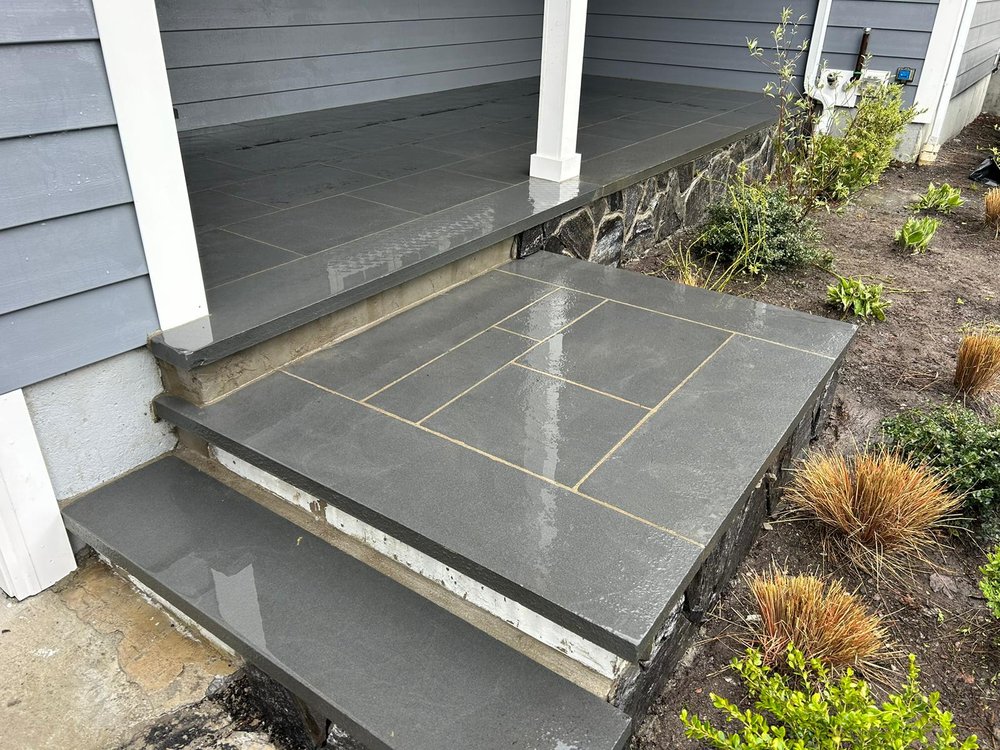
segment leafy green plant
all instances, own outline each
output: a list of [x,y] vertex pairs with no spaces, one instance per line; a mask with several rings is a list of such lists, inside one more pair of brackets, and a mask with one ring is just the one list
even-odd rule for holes
[[710,695],[713,705],[725,714],[726,722],[739,727],[737,732],[716,728],[710,721],[682,710],[680,717],[688,737],[720,750],[836,750],[844,748],[881,748],[896,750],[927,748],[935,750],[977,750],[978,742],[975,734],[962,741],[957,737],[952,714],[941,707],[938,693],[923,694],[919,681],[919,673],[914,656],[910,656],[908,675],[898,693],[891,694],[880,704],[876,703],[866,682],[857,678],[851,668],[837,678],[817,660],[808,661],[794,647],[790,647],[787,656],[787,671],[780,672],[765,665],[760,652],[750,649],[742,659],[734,659],[732,666],[744,683],[754,703],[753,709],[743,710],[722,696]]
[[961,195],[960,189],[951,187],[948,183],[937,186],[931,181],[926,191],[912,207],[916,210],[928,210],[946,214],[963,205],[966,201]]
[[917,254],[926,252],[932,239],[936,232],[941,220],[931,217],[910,217],[896,233],[895,238],[896,242],[905,249]]
[[726,199],[710,207],[703,233],[697,242],[698,249],[716,256],[733,267],[735,272],[758,274],[774,269],[785,269],[804,265],[818,259],[818,232],[810,220],[802,218],[798,209],[791,201],[786,189],[748,180],[744,168],[728,184]]
[[964,513],[981,520],[986,537],[1000,539],[1000,417],[984,418],[973,411],[958,405],[945,405],[926,410],[911,408],[883,421],[882,430],[885,442],[911,460],[926,463],[940,471],[953,491],[963,497]]
[[861,278],[837,276],[838,282],[827,287],[827,300],[828,304],[839,306],[843,311],[857,316],[865,320],[872,319],[884,322],[891,301],[883,297],[885,287],[881,284],[866,284]]
[[982,578],[979,583],[980,588],[994,617],[1000,620],[1000,546],[997,546],[987,557],[987,563],[980,568]]

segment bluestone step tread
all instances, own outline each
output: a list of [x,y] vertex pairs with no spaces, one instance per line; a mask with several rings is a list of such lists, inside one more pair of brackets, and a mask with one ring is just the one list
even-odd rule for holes
[[621,712],[390,579],[174,457],[163,458],[74,502],[63,511],[70,530],[205,628],[308,700],[314,701],[372,750],[440,750],[446,748],[549,750],[620,750],[628,739],[630,720]]

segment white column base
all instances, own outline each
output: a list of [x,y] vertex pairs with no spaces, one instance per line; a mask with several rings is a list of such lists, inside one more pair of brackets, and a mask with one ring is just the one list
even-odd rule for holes
[[578,177],[581,169],[581,156],[578,152],[562,159],[549,157],[536,153],[531,156],[530,165],[530,176],[556,182],[561,182]]

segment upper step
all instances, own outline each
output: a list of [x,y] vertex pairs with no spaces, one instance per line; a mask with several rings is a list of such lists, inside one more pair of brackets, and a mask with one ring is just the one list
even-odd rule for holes
[[729,526],[734,512],[829,380],[855,329],[842,323],[544,253],[510,263],[239,390],[214,405],[199,407],[173,397],[157,399],[157,413],[257,467],[369,524],[612,653],[633,662],[646,658],[664,621],[704,559]]
[[169,456],[73,502],[64,512],[68,528],[178,609],[301,696],[324,708],[332,719],[372,750],[439,750],[449,748],[548,750],[620,750],[628,739],[630,722],[621,712],[399,584],[179,460]]

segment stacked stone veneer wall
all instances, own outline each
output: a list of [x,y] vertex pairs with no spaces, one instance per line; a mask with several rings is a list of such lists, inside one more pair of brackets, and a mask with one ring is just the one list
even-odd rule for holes
[[541,250],[567,255],[607,265],[618,265],[643,256],[653,246],[669,239],[682,230],[696,226],[703,221],[710,204],[724,197],[728,183],[740,165],[746,165],[750,177],[762,177],[771,169],[773,152],[769,127],[736,141],[728,146],[625,188],[524,232],[519,235],[516,248],[517,257],[525,257]]

